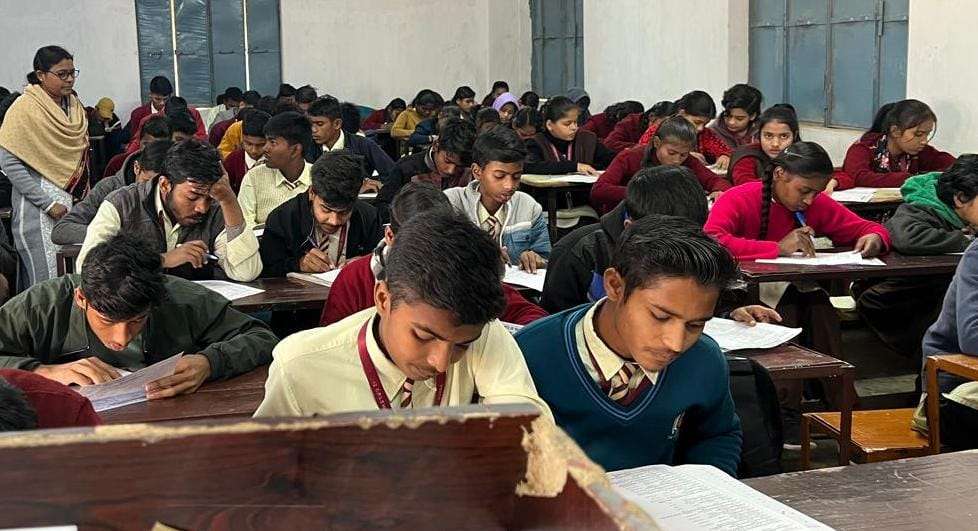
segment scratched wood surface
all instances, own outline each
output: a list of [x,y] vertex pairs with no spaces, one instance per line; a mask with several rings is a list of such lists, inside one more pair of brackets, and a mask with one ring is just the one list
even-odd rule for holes
[[758,263],[753,261],[743,261],[740,265],[746,280],[752,283],[782,281],[813,280],[848,280],[885,277],[949,275],[953,274],[960,258],[956,255],[916,256],[902,255],[898,253],[890,253],[880,258],[887,266],[837,265],[809,265]]

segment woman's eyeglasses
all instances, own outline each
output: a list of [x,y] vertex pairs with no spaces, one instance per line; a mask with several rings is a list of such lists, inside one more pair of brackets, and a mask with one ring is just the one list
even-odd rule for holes
[[80,72],[77,68],[72,70],[64,70],[55,72],[53,71],[48,71],[48,73],[51,73],[57,76],[60,80],[65,81],[69,79],[69,78],[76,79],[79,77]]

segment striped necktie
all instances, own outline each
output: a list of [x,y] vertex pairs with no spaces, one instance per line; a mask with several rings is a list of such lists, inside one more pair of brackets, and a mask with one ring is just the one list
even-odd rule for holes
[[500,237],[501,231],[501,224],[495,216],[489,215],[485,222],[486,229],[494,241],[498,241]]
[[414,380],[408,377],[403,384],[400,390],[400,395],[399,408],[403,408],[402,409],[411,407],[412,399],[412,395]]
[[609,381],[608,395],[612,400],[626,406],[634,398],[633,394],[641,385],[645,377],[645,373],[637,363],[633,362],[625,362],[620,369]]

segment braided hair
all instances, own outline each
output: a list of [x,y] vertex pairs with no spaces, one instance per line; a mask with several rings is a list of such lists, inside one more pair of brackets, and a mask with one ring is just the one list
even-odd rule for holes
[[[671,116],[660,123],[654,135],[654,138],[659,138],[661,142],[670,142],[685,143],[692,147],[696,147],[697,135],[695,127],[687,120],[680,116]],[[642,162],[642,168],[652,166],[655,161],[655,143],[650,141],[645,152]]]
[[766,165],[762,178],[761,215],[760,229],[758,238],[763,241],[767,238],[770,210],[773,192],[773,175],[776,167],[782,167],[785,172],[805,178],[823,178],[832,174],[833,166],[830,158],[826,151],[816,143],[803,141],[792,144]]

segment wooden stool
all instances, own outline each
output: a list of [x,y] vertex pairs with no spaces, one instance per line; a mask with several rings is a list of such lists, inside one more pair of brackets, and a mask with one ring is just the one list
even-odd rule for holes
[[[852,425],[849,451],[852,461],[863,464],[932,454],[929,438],[910,428],[915,408],[860,411],[852,412]],[[841,430],[841,415],[837,412],[804,413],[801,422],[801,469],[808,469],[810,461],[810,441],[812,428],[827,433],[837,441],[841,449],[846,442]]]

